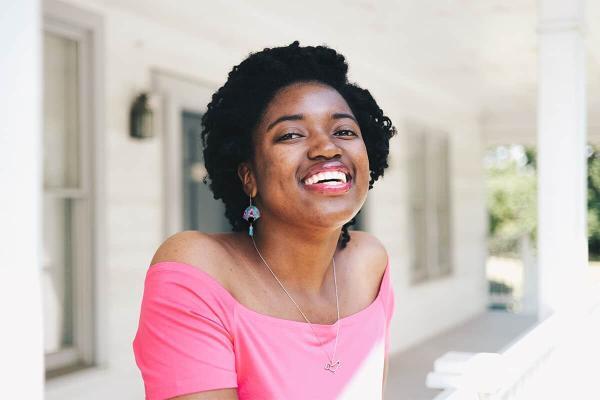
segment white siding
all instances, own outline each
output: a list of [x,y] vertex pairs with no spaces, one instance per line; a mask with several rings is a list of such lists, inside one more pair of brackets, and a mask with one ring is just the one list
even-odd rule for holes
[[408,157],[404,137],[401,131],[393,146],[393,170],[387,172],[381,184],[372,195],[377,198],[372,204],[379,204],[370,210],[370,226],[387,247],[393,262],[393,276],[397,309],[393,321],[392,351],[403,350],[483,311],[487,303],[485,272],[486,249],[485,244],[486,225],[485,202],[481,156],[481,139],[478,124],[467,121],[463,123],[431,119],[452,135],[450,152],[451,166],[451,202],[453,206],[451,223],[452,261],[453,271],[451,275],[412,286],[410,282],[410,262],[413,250],[407,237],[410,223],[408,201],[407,178],[405,174]]

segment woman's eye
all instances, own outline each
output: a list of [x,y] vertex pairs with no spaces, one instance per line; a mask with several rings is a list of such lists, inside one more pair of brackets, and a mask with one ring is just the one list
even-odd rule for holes
[[353,131],[345,129],[334,132],[336,133],[336,134],[341,132],[342,134],[343,132],[343,136],[347,136],[356,135]]
[[285,140],[289,138],[291,138],[292,135],[296,135],[301,136],[300,134],[292,132],[284,134],[280,137],[279,137],[278,141]]

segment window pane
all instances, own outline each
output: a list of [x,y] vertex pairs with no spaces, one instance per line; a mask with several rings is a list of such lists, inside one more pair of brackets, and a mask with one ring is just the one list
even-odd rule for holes
[[427,262],[427,231],[426,198],[427,184],[426,175],[427,171],[426,158],[426,148],[425,135],[409,130],[407,137],[408,171],[408,184],[410,207],[410,214],[409,218],[410,228],[409,238],[412,251],[411,269],[412,281],[414,283],[425,280],[428,275]]
[[208,185],[203,183],[203,178],[206,174],[203,157],[203,151],[201,139],[201,122],[202,114],[186,111],[181,112],[183,132],[182,148],[183,188],[184,193],[183,218],[184,230],[199,230],[203,232],[222,232],[231,230],[230,226],[225,217],[225,208],[223,202],[214,199],[213,194]]
[[437,134],[433,134],[428,137],[429,141],[429,145],[430,157],[428,161],[432,172],[430,179],[432,179],[432,183],[431,187],[432,193],[432,201],[439,207],[445,207],[447,203],[449,167],[447,160],[448,160],[448,145],[446,137]]
[[44,195],[43,212],[43,241],[44,245],[43,254],[43,283],[44,330],[45,350],[47,354],[73,345],[73,283],[71,255],[71,243],[70,236],[72,224],[72,200],[53,197],[48,195]]
[[73,229],[73,219],[74,201],[63,194],[59,189],[79,188],[79,164],[80,156],[79,143],[78,48],[78,43],[71,39],[44,32],[44,97],[43,146],[44,197],[43,210],[43,261],[44,337],[46,354],[54,353],[74,345],[74,319],[72,247],[71,240]]
[[437,235],[437,247],[438,257],[437,273],[443,275],[449,272],[451,268],[450,251],[450,191],[449,181],[450,175],[448,136],[444,135],[440,135],[434,141],[434,155],[436,171],[436,183],[434,187],[435,192],[434,196],[436,210],[435,214]]
[[450,233],[449,214],[447,208],[437,208],[438,230],[438,253],[439,273],[443,275],[450,272],[451,267],[450,252]]
[[408,177],[410,198],[412,203],[417,205],[424,206],[426,198],[426,175],[427,167],[425,135],[417,132],[409,132],[407,144],[408,164]]
[[410,220],[412,232],[409,236],[410,246],[413,255],[411,260],[412,278],[412,282],[415,283],[426,279],[428,274],[427,267],[427,245],[425,211],[424,208],[412,207],[411,211]]
[[44,188],[78,188],[80,184],[79,179],[80,166],[79,137],[79,103],[78,45],[76,41],[49,33],[44,33],[44,125],[43,140],[44,150],[43,154],[44,180]]

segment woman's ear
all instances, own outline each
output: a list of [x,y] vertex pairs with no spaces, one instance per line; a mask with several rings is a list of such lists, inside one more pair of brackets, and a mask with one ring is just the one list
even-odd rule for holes
[[244,191],[246,194],[252,197],[256,197],[256,192],[257,192],[255,179],[251,169],[247,162],[243,162],[238,166],[237,173],[242,183]]

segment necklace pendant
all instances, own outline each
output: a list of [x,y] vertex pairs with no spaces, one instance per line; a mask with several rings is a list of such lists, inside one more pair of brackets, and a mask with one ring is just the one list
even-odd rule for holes
[[337,372],[336,371],[340,366],[341,365],[339,360],[338,360],[334,362],[333,361],[327,362],[324,369],[328,370],[333,373]]

